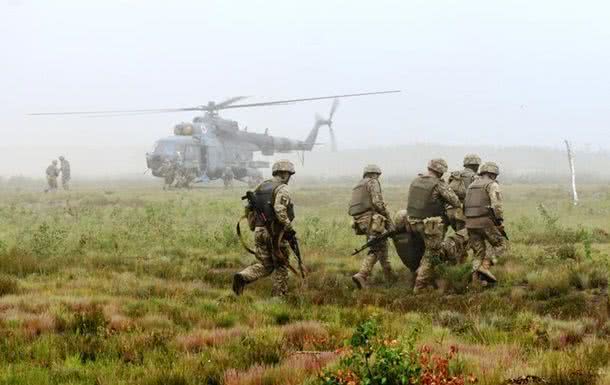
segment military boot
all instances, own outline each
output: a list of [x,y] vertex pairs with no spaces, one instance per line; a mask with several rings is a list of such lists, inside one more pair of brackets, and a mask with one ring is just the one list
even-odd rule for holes
[[233,278],[232,291],[238,296],[239,296],[243,293],[244,287],[245,287],[247,283],[243,276],[240,273],[236,273]]
[[358,289],[362,289],[366,288],[366,280],[363,276],[359,274],[356,274],[352,276],[352,280],[354,284]]
[[477,260],[473,266],[473,284],[484,287],[497,282],[497,279],[490,270],[489,270],[492,264],[491,260],[486,258],[479,262]]

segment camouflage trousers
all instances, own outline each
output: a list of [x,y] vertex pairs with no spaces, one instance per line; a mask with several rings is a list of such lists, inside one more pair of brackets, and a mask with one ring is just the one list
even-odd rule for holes
[[[378,261],[381,266],[385,276],[388,281],[392,281],[396,278],[389,260],[388,251],[388,243],[386,239],[375,244],[370,247],[366,256],[362,262],[360,269],[357,275],[366,281],[370,276],[374,267]],[[380,235],[385,231],[385,220],[379,215],[366,215],[356,219],[354,224],[357,228],[357,232],[367,236],[367,241]],[[372,222],[377,221],[377,223]]]
[[444,226],[441,217],[432,217],[421,220],[409,220],[410,225],[414,235],[423,239],[425,247],[425,251],[418,268],[416,274],[414,289],[414,294],[431,286],[434,280],[434,268],[445,259],[443,248]]
[[69,190],[70,186],[70,182],[71,178],[69,175],[62,175],[61,182],[62,182],[62,186],[64,190]]
[[[474,252],[473,265],[473,271],[476,271],[482,264],[491,265],[492,257],[499,257],[503,255],[507,247],[506,240],[495,225],[490,227],[480,228],[469,228],[468,232],[470,239],[470,245]],[[494,249],[488,249],[487,244],[488,242]]]
[[54,191],[58,189],[57,177],[49,176],[47,176],[47,179],[48,187],[47,191]]
[[[255,245],[258,256],[259,262],[246,268],[239,273],[243,278],[246,283],[251,283],[259,279],[273,274],[273,284],[272,295],[277,296],[282,296],[286,294],[288,289],[288,269],[285,263],[278,260],[277,256],[272,253],[272,238],[268,231],[265,227],[256,227],[254,233]],[[289,246],[286,242],[282,242],[278,252],[285,256],[289,256]]]
[[446,210],[447,214],[448,223],[455,232],[456,232],[465,228],[466,226],[463,214],[459,213],[458,214],[458,209],[452,208],[450,208]]

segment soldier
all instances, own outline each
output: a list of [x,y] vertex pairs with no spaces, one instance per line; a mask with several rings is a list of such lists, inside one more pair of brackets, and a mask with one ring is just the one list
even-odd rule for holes
[[229,166],[227,166],[224,171],[222,177],[225,190],[226,189],[231,188],[233,183],[234,176],[233,169]]
[[57,190],[58,186],[57,182],[57,178],[59,175],[59,170],[57,166],[57,160],[53,160],[51,164],[47,167],[46,172],[48,187],[45,191],[46,192],[52,192]]
[[71,179],[71,175],[70,164],[65,158],[64,156],[60,156],[59,158],[60,162],[61,180],[63,189],[65,190],[69,190],[69,183]]
[[479,171],[480,177],[473,182],[469,187],[466,194],[464,206],[464,211],[466,218],[466,226],[470,238],[471,246],[474,251],[473,272],[472,278],[475,285],[479,284],[483,286],[497,282],[496,278],[489,270],[493,263],[488,254],[487,250],[486,241],[493,246],[495,255],[501,256],[506,248],[505,238],[502,234],[503,213],[502,196],[499,185],[496,179],[499,174],[499,166],[493,162],[486,162],[481,166]]
[[[476,177],[482,159],[476,154],[467,154],[464,158],[463,163],[464,169],[462,170],[452,172],[448,182],[449,186],[455,193],[463,204],[468,186],[473,182]],[[465,218],[462,210],[455,208],[447,208],[447,215],[450,225],[455,232],[465,228]]]
[[274,163],[272,170],[273,178],[262,182],[254,191],[257,206],[261,211],[249,213],[254,216],[254,235],[257,258],[260,262],[246,268],[240,272],[234,275],[232,288],[236,295],[241,295],[246,285],[274,273],[272,295],[281,297],[287,293],[288,285],[288,267],[289,247],[285,239],[278,239],[283,234],[294,234],[292,223],[294,216],[294,210],[292,201],[290,197],[287,185],[291,177],[295,172],[294,166],[289,160],[281,160]]
[[411,230],[417,238],[423,239],[425,250],[416,273],[414,293],[417,293],[431,285],[434,277],[434,266],[442,261],[443,257],[442,246],[445,232],[443,219],[446,215],[445,207],[462,208],[459,199],[442,178],[448,167],[446,161],[442,159],[432,159],[428,164],[428,171],[427,175],[419,174],[410,185],[407,208],[408,223]]
[[164,184],[163,189],[165,190],[170,189],[176,178],[176,161],[166,158],[159,169],[159,173],[164,177]]
[[[352,189],[352,196],[348,212],[353,219],[352,227],[357,235],[366,235],[368,239],[376,238],[387,231],[393,230],[393,224],[384,202],[379,179],[382,171],[377,165],[368,165],[364,168],[362,180]],[[383,240],[370,247],[358,273],[352,276],[355,286],[360,289],[364,288],[375,264],[379,262],[388,281],[393,282],[396,278],[388,258],[388,247],[387,240]]]

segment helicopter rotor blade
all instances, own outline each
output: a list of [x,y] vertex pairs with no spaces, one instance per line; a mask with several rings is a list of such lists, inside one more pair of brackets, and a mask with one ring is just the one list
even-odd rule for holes
[[339,99],[337,98],[336,97],[333,101],[330,112],[329,117],[329,121],[332,121],[334,115],[339,104]]
[[175,112],[196,111],[207,110],[206,106],[197,106],[199,107],[178,108],[156,109],[125,110],[112,110],[90,111],[80,111],[58,112],[45,112],[29,113],[28,115],[32,116],[55,115],[106,115],[129,114],[143,114],[166,113]]
[[243,108],[264,106],[277,105],[283,105],[300,102],[328,99],[334,99],[361,96],[395,93],[402,92],[399,90],[392,90],[388,91],[381,91],[339,95],[304,98],[255,103],[237,104],[232,104],[246,97],[242,96],[231,98],[219,104],[212,103],[208,105],[201,105],[192,107],[178,108],[147,109],[125,110],[105,110],[83,111],[51,112],[38,112],[27,114],[31,116],[68,115],[103,115],[130,114],[167,113],[197,111],[207,111],[209,112],[226,109]]
[[331,125],[329,125],[329,129],[331,144],[331,150],[332,152],[336,152],[338,151],[336,137],[335,138],[335,133]]
[[236,102],[247,98],[247,96],[238,96],[236,97],[230,98],[220,103],[216,104],[215,108],[220,109],[226,107],[235,103]]
[[328,96],[315,97],[295,99],[284,100],[265,102],[254,103],[244,104],[236,104],[227,106],[219,109],[243,108],[264,106],[275,105],[281,105],[293,103],[328,99],[343,98],[360,96],[371,95],[387,94],[392,93],[398,93],[402,91],[398,90],[391,90],[389,91],[380,91],[360,93]]

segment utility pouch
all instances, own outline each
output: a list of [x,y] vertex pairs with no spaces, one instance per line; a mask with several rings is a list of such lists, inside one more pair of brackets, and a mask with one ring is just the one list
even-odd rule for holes
[[385,217],[379,214],[373,214],[371,219],[370,228],[370,233],[377,234],[381,234],[385,232],[386,230],[386,221],[387,221]]
[[444,231],[443,222],[441,217],[430,217],[432,218],[427,218],[423,220],[424,228],[424,233],[431,237],[438,237],[442,238]]

